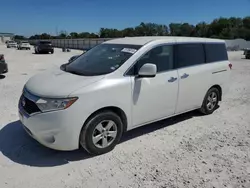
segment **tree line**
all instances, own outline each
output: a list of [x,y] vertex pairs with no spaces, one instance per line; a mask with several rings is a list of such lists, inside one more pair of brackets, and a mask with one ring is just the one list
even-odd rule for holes
[[[66,39],[89,38],[113,38],[122,37],[145,36],[181,36],[200,37],[213,38],[228,39],[232,39],[241,38],[246,40],[250,40],[250,16],[242,18],[235,17],[225,18],[221,17],[221,18],[214,19],[211,23],[201,22],[195,25],[187,23],[171,23],[168,25],[152,23],[145,23],[143,22],[139,25],[135,27],[131,27],[120,30],[112,28],[101,28],[98,33],[82,32],[74,32],[68,33],[65,31],[61,31],[57,36],[53,36],[46,33],[39,35],[37,34],[30,37],[27,39]],[[15,39],[22,40],[27,38],[16,34]]]

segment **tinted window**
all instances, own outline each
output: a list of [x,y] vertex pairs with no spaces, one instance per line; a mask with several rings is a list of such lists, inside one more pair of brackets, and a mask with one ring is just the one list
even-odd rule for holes
[[205,45],[206,57],[206,61],[207,63],[219,61],[228,60],[228,57],[226,47],[224,43],[216,43],[218,44],[214,43],[208,43],[206,44]]
[[160,46],[153,49],[146,53],[135,65],[135,74],[137,74],[139,70],[144,64],[149,63],[155,64],[157,67],[157,72],[161,72],[173,69],[173,46],[167,45],[163,46]]
[[116,70],[134,54],[141,46],[139,45],[116,44],[101,44],[91,49],[85,53],[80,56],[71,63],[66,67],[66,71],[71,73],[76,74],[87,76],[90,76],[106,74],[110,73]]
[[49,41],[40,41],[40,44],[51,44],[51,42]]
[[180,44],[176,45],[176,49],[175,53],[176,59],[176,64],[177,68],[185,67],[195,65],[201,64],[205,63],[205,56],[204,51],[203,44],[199,43],[193,43],[189,44]]

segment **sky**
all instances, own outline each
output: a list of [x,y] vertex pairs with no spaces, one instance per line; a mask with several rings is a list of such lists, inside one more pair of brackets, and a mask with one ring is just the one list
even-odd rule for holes
[[165,0],[85,0],[44,0],[40,1],[32,0],[0,0],[0,32],[9,32],[26,36],[29,36],[35,34],[40,34],[45,32],[54,35],[58,32],[64,30],[68,32],[98,32],[101,27],[121,29],[128,27],[134,27],[138,25],[142,22],[150,22],[167,25],[172,22],[182,23],[187,22],[192,24],[196,24],[201,21],[210,22],[214,19],[220,17],[241,17],[250,16],[250,0],[171,0],[173,1]]

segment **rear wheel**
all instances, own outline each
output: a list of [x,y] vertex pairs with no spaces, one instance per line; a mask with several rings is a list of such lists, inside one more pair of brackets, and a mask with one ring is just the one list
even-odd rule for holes
[[51,53],[52,55],[54,52],[54,50],[52,50]]
[[114,148],[121,138],[123,130],[123,125],[121,119],[118,115],[113,112],[109,111],[104,111],[97,114],[90,118],[90,119],[83,128],[80,135],[80,143],[83,148],[88,152],[91,154],[98,155],[106,153],[114,149]]
[[204,98],[202,106],[200,110],[202,113],[206,115],[211,114],[215,111],[218,105],[220,93],[218,89],[214,87],[210,89],[209,90]]

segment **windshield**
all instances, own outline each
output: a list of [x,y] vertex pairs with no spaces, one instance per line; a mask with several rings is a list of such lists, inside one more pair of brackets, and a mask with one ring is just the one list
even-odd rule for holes
[[115,44],[102,44],[93,48],[87,52],[82,55],[71,63],[66,66],[66,71],[69,72],[80,75],[86,76],[90,76],[106,74],[110,73],[116,70],[117,69],[136,52],[141,46],[137,45]]

